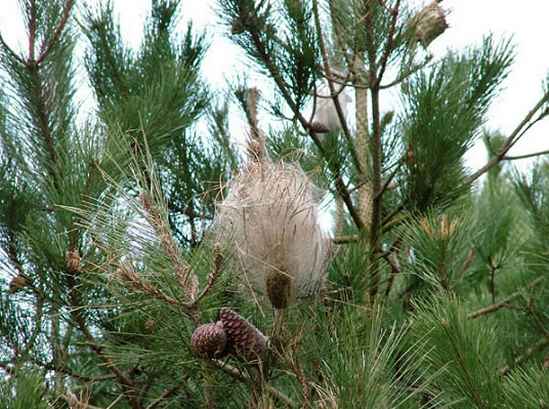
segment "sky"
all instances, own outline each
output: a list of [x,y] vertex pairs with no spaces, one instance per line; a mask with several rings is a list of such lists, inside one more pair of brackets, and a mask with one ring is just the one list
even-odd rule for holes
[[[546,44],[549,37],[549,25],[546,20],[549,13],[549,0],[523,0],[519,2],[508,0],[444,0],[441,5],[450,11],[448,18],[450,28],[428,47],[435,57],[442,57],[448,48],[458,49],[471,44],[479,44],[484,34],[493,33],[496,39],[512,36],[517,56],[510,75],[505,82],[503,91],[493,104],[488,114],[487,128],[501,131],[505,135],[509,134],[541,97],[541,85],[549,70],[549,49]],[[224,89],[227,79],[235,78],[235,73],[251,71],[242,55],[225,35],[215,10],[215,0],[182,0],[182,24],[192,21],[196,29],[208,31],[211,46],[203,64],[203,73],[208,82],[219,89]],[[119,16],[123,35],[130,44],[137,45],[141,36],[144,18],[147,14],[150,0],[112,0]],[[24,42],[24,33],[17,0],[1,0],[0,13],[0,31],[9,44],[20,47]],[[549,149],[549,118],[531,129],[509,154],[518,155]],[[480,168],[485,161],[484,148],[479,144],[468,154],[467,163],[473,169]],[[523,160],[514,163],[525,169],[531,161]],[[233,118],[233,126],[241,123],[239,118]],[[417,0],[419,6],[427,1]]]

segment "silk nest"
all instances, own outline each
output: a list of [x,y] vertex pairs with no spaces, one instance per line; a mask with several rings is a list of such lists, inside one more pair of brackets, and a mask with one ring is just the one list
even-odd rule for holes
[[331,251],[331,241],[320,225],[319,216],[321,192],[298,166],[285,163],[273,163],[269,161],[260,161],[251,163],[229,183],[227,196],[218,203],[214,230],[217,241],[224,244],[224,249],[230,253],[233,269],[241,278],[241,285],[250,290],[260,303],[267,293],[268,278],[274,273],[283,275],[288,278],[290,298],[288,303],[317,294],[324,284],[327,266]]

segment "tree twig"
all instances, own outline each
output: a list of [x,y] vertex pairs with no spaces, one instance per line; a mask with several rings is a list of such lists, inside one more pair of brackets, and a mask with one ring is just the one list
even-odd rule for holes
[[545,151],[541,151],[533,153],[521,155],[511,156],[506,156],[502,158],[502,161],[509,161],[525,159],[544,155],[549,154],[549,150],[543,150]]
[[172,388],[167,389],[156,399],[147,406],[146,409],[153,409],[159,405],[163,401],[177,392],[177,391],[187,380],[185,379],[184,381],[180,382],[172,387]]
[[[208,360],[209,363],[234,378],[242,382],[250,385],[253,384],[253,380],[243,373],[238,369],[226,363],[220,361],[214,360]],[[296,408],[298,407],[293,400],[292,400],[286,395],[270,385],[266,383],[265,387],[266,391],[276,398],[283,402],[292,408]]]
[[398,19],[399,11],[401,0],[396,0],[395,7],[388,11],[391,13],[392,17],[389,29],[387,36],[387,42],[383,52],[379,66],[379,70],[376,76],[377,78],[377,82],[376,86],[379,88],[382,79],[386,69],[389,58],[391,54],[394,49],[394,41],[397,19]]
[[336,236],[332,241],[336,244],[342,244],[359,241],[360,239],[359,235],[344,235],[340,236]]
[[402,82],[415,73],[424,68],[430,63],[433,57],[432,55],[429,55],[423,63],[417,64],[409,69],[394,80],[386,84],[380,84],[379,88],[382,90],[390,88]]
[[544,281],[545,277],[542,276],[537,278],[531,282],[523,288],[513,293],[501,301],[490,305],[480,309],[468,315],[468,319],[475,319],[486,315],[496,311],[507,306],[509,302],[521,295],[525,289],[531,289],[535,287]]
[[329,156],[317,135],[310,127],[307,121],[300,111],[287,88],[283,78],[272,61],[271,57],[265,48],[261,38],[257,32],[250,32],[251,38],[255,48],[259,56],[267,68],[284,99],[303,128],[307,130],[310,136],[320,153],[326,160],[330,170],[333,174],[335,178],[335,184],[336,190],[344,202],[354,222],[360,229],[364,229],[364,224],[360,218],[353,203],[350,195],[343,179],[340,169],[333,165],[329,159]]
[[36,59],[36,64],[39,65],[46,59],[53,47],[61,35],[63,31],[70,16],[70,13],[74,4],[74,0],[67,0],[67,1],[64,7],[61,19],[56,27],[50,40],[48,42],[45,38],[41,46],[41,51],[39,56],[37,60]]
[[400,250],[402,239],[402,237],[398,237],[392,245],[387,251],[382,254],[382,257],[386,260],[389,265],[391,269],[391,273],[387,282],[385,293],[385,297],[388,297],[392,289],[396,276],[401,274],[401,270],[398,258],[398,254]]
[[362,173],[362,167],[352,143],[352,138],[338,97],[338,93],[335,88],[333,80],[332,70],[329,63],[328,54],[325,44],[321,27],[318,6],[318,0],[313,0],[313,13],[323,62],[323,66],[332,98],[340,123],[344,135],[348,143],[350,152],[358,172]]
[[504,159],[507,153],[526,132],[529,129],[537,122],[544,118],[547,115],[546,112],[542,113],[534,122],[529,123],[537,112],[549,101],[549,92],[547,92],[537,103],[532,110],[527,113],[527,114],[505,141],[500,151],[481,168],[471,175],[466,180],[467,183],[472,183],[481,176]]
[[5,51],[13,58],[18,62],[23,65],[27,65],[26,64],[25,60],[18,55],[5,41],[2,35],[0,33],[0,44]]
[[540,340],[532,346],[527,349],[524,353],[516,358],[513,363],[513,366],[507,366],[500,369],[500,374],[503,376],[507,375],[514,367],[526,361],[535,354],[540,351],[541,351],[547,347],[549,347],[549,338],[545,338]]

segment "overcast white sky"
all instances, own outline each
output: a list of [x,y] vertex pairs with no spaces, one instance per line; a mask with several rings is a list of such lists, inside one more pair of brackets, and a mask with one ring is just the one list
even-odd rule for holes
[[[448,47],[458,49],[469,44],[478,43],[484,34],[492,32],[498,37],[512,35],[517,46],[517,58],[511,74],[505,83],[505,90],[493,105],[489,113],[488,127],[509,134],[541,96],[541,84],[549,69],[549,25],[546,20],[549,13],[549,0],[523,0],[519,2],[508,0],[446,0],[441,4],[452,12],[448,18],[450,28],[429,47],[435,56],[441,56]],[[235,73],[246,71],[245,61],[228,39],[224,38],[218,19],[214,11],[215,0],[182,0],[184,20],[192,20],[197,28],[207,30],[211,35],[211,46],[203,67],[205,76],[212,85],[223,89],[225,78],[233,78]],[[150,0],[113,0],[121,19],[123,32],[129,42],[137,44],[141,34],[143,20],[147,13]],[[0,31],[10,44],[23,44],[24,35],[17,0],[1,0],[0,11]],[[535,126],[512,151],[514,155],[549,149],[549,119]],[[485,161],[483,148],[479,147],[469,155],[469,165],[473,168],[479,168]],[[521,161],[521,167],[526,165],[528,161]],[[426,2],[417,0],[418,5]]]

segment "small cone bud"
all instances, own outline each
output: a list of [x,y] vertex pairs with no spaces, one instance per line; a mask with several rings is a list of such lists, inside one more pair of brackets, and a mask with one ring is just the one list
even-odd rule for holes
[[71,249],[66,252],[66,263],[68,271],[73,272],[79,272],[80,270],[80,264],[81,258],[77,249]]
[[145,321],[145,329],[150,333],[152,333],[156,327],[156,321],[152,319],[148,319],[150,320]]
[[227,308],[222,308],[219,314],[219,318],[227,335],[227,340],[230,347],[236,354],[241,356],[248,360],[255,360],[261,357],[267,348],[267,338],[261,332],[245,319],[235,312]]
[[407,164],[411,166],[415,165],[415,156],[413,148],[411,144],[409,144],[407,149],[406,156],[406,160]]
[[442,34],[448,27],[446,19],[447,12],[442,9],[436,0],[425,7],[414,17],[413,22],[416,38],[424,47],[428,47],[430,43]]
[[11,280],[9,284],[9,292],[13,294],[27,286],[29,284],[29,280],[25,277],[21,275],[18,275]]
[[195,353],[201,356],[209,358],[217,358],[223,356],[227,343],[227,335],[224,329],[224,324],[219,320],[218,322],[205,324],[198,327],[193,333],[191,339],[191,347]]
[[450,221],[447,215],[443,215],[441,219],[440,226],[440,235],[442,239],[447,239],[454,234],[455,231],[457,226],[457,222],[455,220],[451,222]]
[[425,217],[423,217],[419,222],[420,225],[423,231],[430,237],[434,236],[433,235],[433,231],[431,226],[427,218]]
[[245,30],[245,28],[242,22],[239,18],[237,18],[233,20],[231,24],[231,34],[234,35],[238,35],[242,34]]

